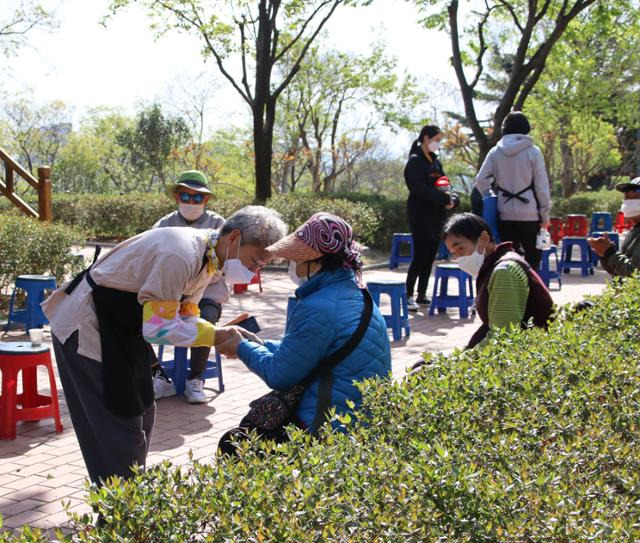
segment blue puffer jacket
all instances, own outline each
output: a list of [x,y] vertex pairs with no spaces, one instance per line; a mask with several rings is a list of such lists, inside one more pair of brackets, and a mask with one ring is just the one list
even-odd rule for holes
[[[318,273],[296,290],[296,295],[300,300],[293,310],[284,335],[281,341],[267,341],[262,345],[243,340],[238,349],[238,357],[272,389],[288,389],[300,383],[316,366],[321,359],[334,352],[344,345],[356,330],[362,316],[364,301],[351,270],[341,270]],[[333,369],[334,380],[331,405],[340,413],[351,411],[346,404],[347,399],[353,401],[357,408],[361,402],[361,395],[352,382],[376,376],[388,376],[391,370],[391,356],[387,328],[378,308],[374,305],[371,322],[362,340],[352,353]],[[314,380],[307,388],[300,402],[297,413],[299,420],[307,427],[311,426],[316,413],[319,380]]]

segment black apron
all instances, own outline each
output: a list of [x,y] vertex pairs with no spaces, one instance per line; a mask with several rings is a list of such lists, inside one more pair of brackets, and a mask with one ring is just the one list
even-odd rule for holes
[[101,346],[103,385],[103,400],[110,411],[116,415],[125,417],[142,415],[154,402],[154,396],[151,367],[156,358],[151,345],[145,341],[142,335],[142,324],[143,306],[137,301],[137,294],[97,285],[89,273],[100,252],[97,247],[93,263],[90,267],[78,274],[64,291],[70,295],[82,280],[86,279],[92,289],[92,293],[98,324]]

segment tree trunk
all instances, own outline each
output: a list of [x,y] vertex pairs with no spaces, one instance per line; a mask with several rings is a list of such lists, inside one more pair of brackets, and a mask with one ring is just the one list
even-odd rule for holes
[[562,164],[561,177],[563,197],[567,198],[573,194],[575,186],[573,182],[574,174],[573,159],[571,147],[569,143],[567,134],[563,131],[560,135],[559,140]]

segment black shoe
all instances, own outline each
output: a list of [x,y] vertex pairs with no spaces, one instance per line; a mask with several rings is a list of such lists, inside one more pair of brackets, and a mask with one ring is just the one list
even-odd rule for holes
[[424,305],[428,305],[430,304],[430,300],[426,297],[419,297],[415,300],[417,304]]

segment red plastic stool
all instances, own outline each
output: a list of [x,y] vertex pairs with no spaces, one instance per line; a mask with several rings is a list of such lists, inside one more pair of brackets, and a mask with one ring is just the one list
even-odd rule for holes
[[559,245],[560,240],[564,237],[564,227],[562,219],[558,217],[550,217],[550,225],[549,229],[553,245]]
[[614,226],[614,230],[619,233],[632,229],[634,225],[633,221],[630,219],[625,219],[624,214],[619,210],[616,217],[616,221]]
[[578,214],[567,215],[564,231],[565,236],[570,237],[584,237],[588,236],[589,224],[586,215]]
[[[0,344],[0,370],[2,374],[2,393],[0,397],[0,439],[16,439],[16,423],[21,420],[32,421],[53,417],[55,421],[55,428],[58,433],[63,429],[60,417],[57,391],[49,349],[46,345],[32,346],[30,342],[9,342]],[[50,384],[51,396],[39,394],[37,388],[37,366],[45,366],[48,371]],[[23,393],[17,394],[18,372],[22,372]]]
[[260,268],[255,273],[250,283],[246,284],[233,284],[233,291],[235,295],[240,294],[246,290],[247,290],[248,286],[252,284],[259,284],[259,292],[263,292],[261,281]]

